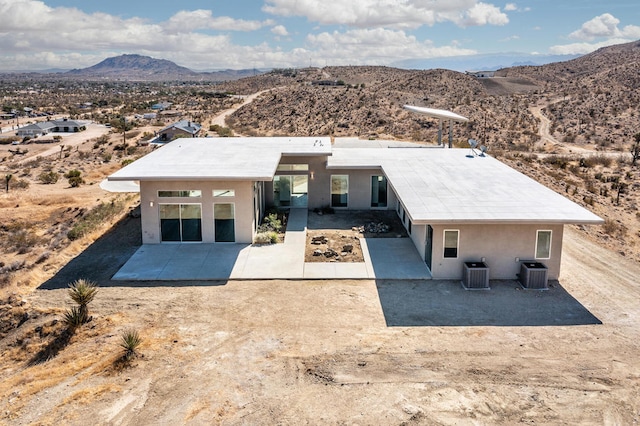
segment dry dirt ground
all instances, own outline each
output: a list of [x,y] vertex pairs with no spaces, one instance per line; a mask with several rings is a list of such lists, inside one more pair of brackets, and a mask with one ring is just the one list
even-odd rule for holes
[[[548,291],[523,291],[513,282],[494,282],[491,291],[465,292],[457,282],[427,281],[276,281],[184,282],[112,282],[108,279],[139,241],[139,219],[126,218],[43,285],[21,302],[30,317],[0,341],[0,422],[15,425],[38,424],[121,424],[491,424],[635,424],[640,420],[639,289],[640,266],[587,240],[572,228],[567,229],[561,279]],[[100,293],[90,307],[94,319],[78,331],[49,361],[42,362],[42,348],[48,348],[61,328],[61,312],[70,306],[64,286],[81,274],[100,283]],[[144,340],[139,355],[128,366],[118,362],[121,331],[132,327],[139,330]]]

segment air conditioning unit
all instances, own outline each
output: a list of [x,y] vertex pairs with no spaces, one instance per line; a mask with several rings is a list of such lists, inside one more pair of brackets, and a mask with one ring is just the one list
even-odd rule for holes
[[520,282],[523,287],[529,289],[548,289],[548,268],[543,264],[539,262],[522,262],[520,270],[519,279]]
[[463,267],[463,278],[462,283],[465,289],[489,289],[489,267],[483,262],[464,262]]

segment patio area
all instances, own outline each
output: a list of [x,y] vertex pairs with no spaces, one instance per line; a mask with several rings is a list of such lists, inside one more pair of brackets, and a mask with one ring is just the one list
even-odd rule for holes
[[166,280],[278,279],[431,279],[431,274],[409,238],[360,238],[364,262],[343,263],[337,262],[307,263],[304,259],[307,224],[309,212],[305,209],[291,208],[284,243],[271,245],[227,244],[164,244],[142,245],[112,278],[114,280],[138,280],[143,281]]

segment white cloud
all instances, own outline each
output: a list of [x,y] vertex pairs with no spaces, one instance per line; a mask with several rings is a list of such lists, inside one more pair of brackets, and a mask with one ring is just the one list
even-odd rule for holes
[[[373,64],[386,65],[402,59],[464,55],[477,53],[473,50],[461,48],[455,41],[443,46],[436,46],[430,41],[420,40],[403,30],[379,27],[370,29],[358,28],[345,31],[322,32],[302,38],[303,46],[284,50],[263,42],[257,45],[237,45],[229,34],[221,34],[214,31],[251,31],[268,27],[277,37],[285,37],[290,33],[284,26],[275,24],[272,20],[248,21],[215,15],[209,10],[180,11],[164,22],[156,23],[140,18],[125,19],[121,17],[104,13],[86,13],[76,8],[50,7],[40,0],[0,0],[0,14],[2,21],[0,32],[0,68],[6,70],[60,68],[81,68],[93,65],[108,57],[126,53],[134,53],[172,60],[180,65],[199,70],[224,68],[283,67],[308,65],[310,57],[322,64]],[[462,25],[471,25],[500,22],[499,12],[494,6],[469,0],[353,0],[353,4],[345,5],[337,0],[327,0],[329,6],[338,9],[338,15],[325,8],[324,3],[310,0],[299,0],[331,15],[333,20],[348,7],[354,11],[357,22],[387,22],[399,25],[401,17],[408,16],[406,27],[447,20]],[[384,10],[368,11],[365,6],[373,2],[386,5]],[[389,13],[389,7],[401,3],[405,5]]]
[[589,43],[585,42],[551,46],[549,50],[550,54],[567,55],[577,55],[588,54],[600,48],[617,44],[628,43],[631,40],[613,38],[597,43]]
[[277,25],[272,28],[271,31],[274,35],[285,37],[289,35],[289,34],[286,28],[282,25]]
[[640,26],[628,25],[623,28],[622,33],[622,34],[625,38],[635,40],[640,39]]
[[[605,13],[594,18],[582,24],[581,28],[569,34],[569,38],[581,41],[580,42],[563,45],[557,45],[550,47],[549,51],[553,54],[587,54],[600,48],[612,45],[630,42],[640,38],[640,26],[628,25],[621,29],[618,26],[620,20],[609,13]],[[600,38],[600,41],[595,42],[593,41]]]
[[530,7],[526,7],[522,8],[518,7],[515,3],[507,3],[504,8],[504,11],[513,12],[513,11],[522,12],[527,12],[531,11],[531,8]]
[[493,5],[480,2],[475,5],[470,9],[465,12],[463,21],[462,22],[462,26],[481,26],[490,24],[499,26],[507,24],[509,21],[507,15],[501,12],[499,8]]
[[452,21],[461,27],[479,25],[503,25],[508,23],[508,17],[497,6],[473,0],[325,0],[321,2],[314,0],[266,0],[263,11],[276,15],[289,17],[296,16],[306,17],[311,22],[327,25],[346,25],[359,28],[380,27],[403,29],[417,28],[423,25],[433,25],[438,22]]
[[590,20],[584,23],[580,29],[569,34],[569,38],[589,41],[599,37],[615,37],[620,35],[620,32],[616,26],[621,22],[612,15],[608,13],[605,13]]
[[316,35],[308,35],[307,41],[314,58],[320,61],[325,61],[331,64],[342,65],[359,63],[366,64],[387,64],[400,59],[441,57],[476,54],[474,50],[460,48],[455,45],[436,47],[430,41],[422,42],[418,40],[414,36],[408,35],[403,31],[397,31],[378,28],[376,29],[356,29],[343,32],[335,31],[331,33],[326,32]]
[[205,29],[228,31],[254,31],[259,29],[266,25],[272,25],[273,21],[269,20],[263,22],[242,20],[224,16],[218,17],[214,17],[212,11],[199,9],[192,11],[181,11],[172,16],[163,26],[168,32],[190,32],[194,30]]

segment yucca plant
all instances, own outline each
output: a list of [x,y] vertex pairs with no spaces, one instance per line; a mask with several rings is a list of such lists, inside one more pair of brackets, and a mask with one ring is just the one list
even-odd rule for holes
[[130,359],[137,353],[137,349],[142,342],[142,340],[137,330],[130,329],[124,331],[121,336],[120,346],[124,351],[123,357],[126,361]]
[[82,319],[82,323],[89,321],[88,308],[88,304],[93,301],[97,293],[98,288],[96,283],[82,279],[78,279],[69,285],[69,289],[68,292],[71,299],[78,304],[78,309]]
[[72,307],[65,312],[63,319],[64,322],[67,326],[69,331],[73,332],[80,326],[81,326],[84,321],[84,319],[79,308],[80,307]]

